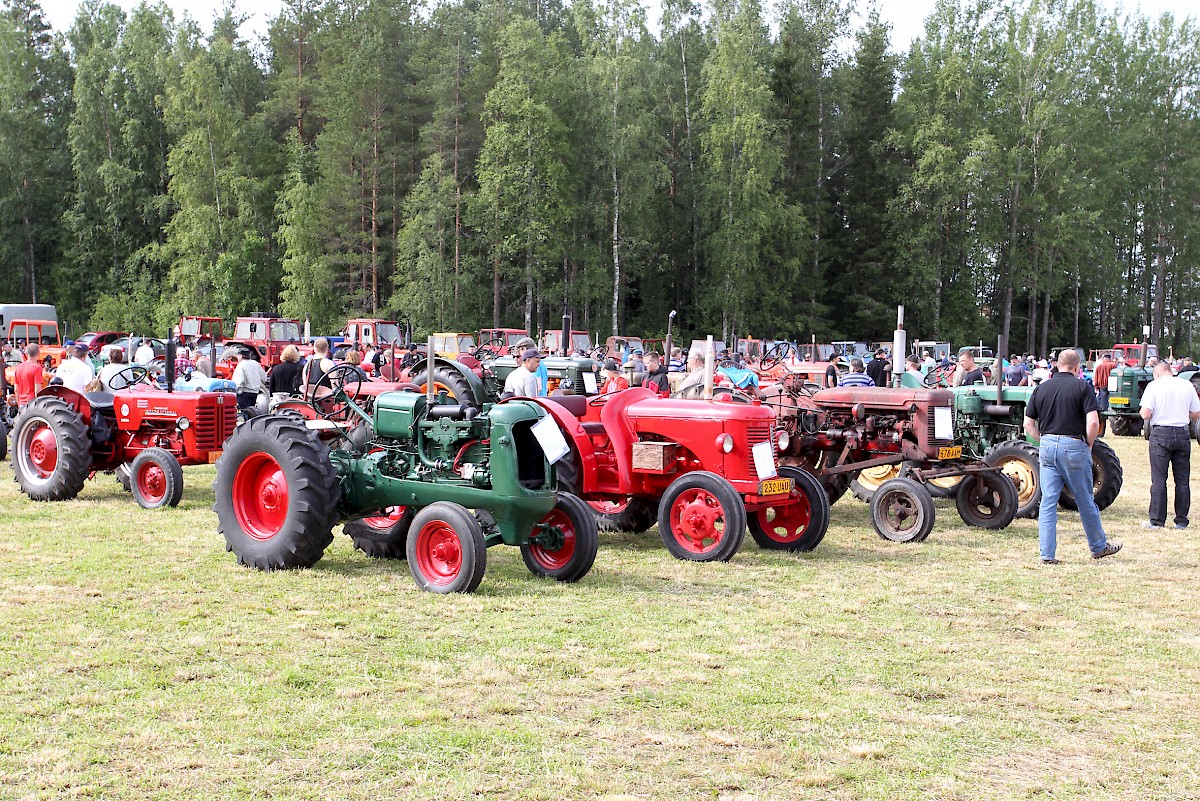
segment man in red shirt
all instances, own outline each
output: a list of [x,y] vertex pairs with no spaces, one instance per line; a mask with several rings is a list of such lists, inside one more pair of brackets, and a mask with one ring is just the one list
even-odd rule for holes
[[1105,353],[1095,366],[1093,376],[1093,383],[1096,389],[1098,405],[1101,411],[1109,409],[1109,398],[1108,383],[1110,375],[1115,364],[1112,360],[1110,354]]
[[32,343],[26,347],[27,360],[14,368],[14,384],[16,389],[18,408],[23,406],[35,397],[38,391],[44,387],[44,381],[43,366],[38,359],[40,351],[38,344]]

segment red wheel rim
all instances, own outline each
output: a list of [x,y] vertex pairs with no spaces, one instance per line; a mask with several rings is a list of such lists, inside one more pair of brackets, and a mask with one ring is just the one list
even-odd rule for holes
[[393,506],[384,510],[384,514],[375,516],[367,517],[362,519],[365,524],[374,529],[385,531],[390,529],[401,520],[408,508],[404,506]]
[[29,462],[38,472],[40,478],[47,478],[53,474],[56,468],[58,455],[57,440],[53,430],[47,425],[42,425],[30,439],[28,449]]
[[530,542],[528,551],[531,557],[543,568],[550,571],[559,570],[567,566],[570,562],[575,551],[576,543],[576,533],[572,522],[569,516],[561,510],[556,508],[540,522],[559,528],[563,537],[563,544],[558,549],[552,550],[535,542]]
[[726,523],[724,511],[718,499],[709,491],[701,488],[687,489],[674,500],[670,512],[671,531],[679,545],[691,552],[698,554],[705,554],[717,548],[723,539]]
[[268,454],[260,452],[249,455],[238,467],[233,481],[232,499],[235,516],[239,524],[248,535],[257,540],[269,540],[281,530],[286,520],[288,509],[288,487],[286,477],[278,462]]
[[607,515],[616,514],[625,510],[629,505],[629,498],[622,501],[611,501],[607,500],[589,501],[586,502],[596,513]]
[[158,503],[165,498],[167,490],[167,478],[161,466],[153,462],[148,462],[141,467],[135,479],[140,493],[145,500],[151,503]]
[[450,585],[458,576],[462,567],[462,550],[458,535],[452,526],[442,520],[434,520],[425,524],[418,533],[415,548],[417,565],[422,574],[431,584],[442,586]]
[[800,492],[795,502],[782,506],[771,506],[758,510],[756,514],[759,527],[768,538],[776,542],[790,544],[802,538],[811,521],[811,509],[807,496]]

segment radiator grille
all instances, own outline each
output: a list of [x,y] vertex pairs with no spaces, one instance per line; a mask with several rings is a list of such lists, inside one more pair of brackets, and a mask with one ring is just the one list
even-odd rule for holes
[[752,450],[755,445],[762,442],[769,442],[771,438],[771,430],[769,425],[753,425],[747,427],[747,462],[751,477],[756,474]]
[[218,442],[218,429],[217,408],[213,406],[201,406],[197,411],[194,423],[197,446],[202,449],[212,449],[216,447]]

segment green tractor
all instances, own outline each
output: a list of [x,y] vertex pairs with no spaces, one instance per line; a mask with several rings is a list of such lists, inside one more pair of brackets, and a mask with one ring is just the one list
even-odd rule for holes
[[1153,379],[1153,368],[1146,365],[1149,358],[1157,358],[1159,352],[1154,344],[1136,343],[1116,344],[1111,350],[1113,357],[1125,360],[1125,366],[1113,367],[1108,380],[1109,408],[1102,413],[1102,423],[1116,436],[1137,436],[1142,432],[1143,421],[1140,415],[1141,399],[1148,385]]
[[[964,453],[1001,469],[1015,484],[1018,494],[1018,517],[1037,517],[1041,500],[1038,448],[1027,440],[1023,430],[1023,421],[1026,405],[1035,388],[977,384],[949,389],[955,396],[955,429],[957,441],[963,445]],[[1122,488],[1123,474],[1119,459],[1111,447],[1102,440],[1097,440],[1092,448],[1094,497],[1098,507],[1103,510],[1113,503]],[[1059,504],[1074,511],[1076,505],[1073,497],[1065,487]],[[934,490],[951,489],[934,486]]]
[[264,570],[310,567],[320,560],[340,520],[357,548],[372,557],[406,559],[418,587],[438,593],[471,592],[477,588],[485,572],[487,547],[501,543],[520,547],[525,564],[533,574],[571,583],[590,571],[599,545],[592,511],[575,496],[559,491],[559,472],[543,448],[555,446],[561,435],[555,425],[536,427],[547,413],[535,402],[517,399],[481,408],[450,400],[444,390],[437,397],[408,391],[385,392],[375,397],[369,415],[355,402],[358,383],[347,383],[333,370],[334,394],[320,401],[318,418],[305,420],[293,412],[250,419],[226,441],[213,486],[220,531],[241,564]]

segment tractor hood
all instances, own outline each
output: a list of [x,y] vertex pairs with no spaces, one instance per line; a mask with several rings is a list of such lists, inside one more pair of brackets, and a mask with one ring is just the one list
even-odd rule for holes
[[[972,386],[951,388],[947,390],[957,397],[973,393],[985,401],[992,402],[997,401],[998,389],[995,385],[985,385],[977,384]],[[1036,387],[1026,386],[1014,386],[1004,385],[1004,401],[1018,401],[1027,402]]]
[[638,420],[673,420],[683,427],[694,421],[732,421],[774,423],[775,413],[769,406],[716,400],[708,401],[697,399],[651,398],[631,404],[628,408],[628,414],[636,429]]
[[953,405],[953,396],[950,391],[942,389],[892,388],[864,387],[866,388],[840,387],[818,391],[813,396],[813,400],[823,408],[829,409],[838,408],[848,409],[860,403],[869,410],[893,409],[898,412],[907,411],[913,406],[928,407],[940,407]]

